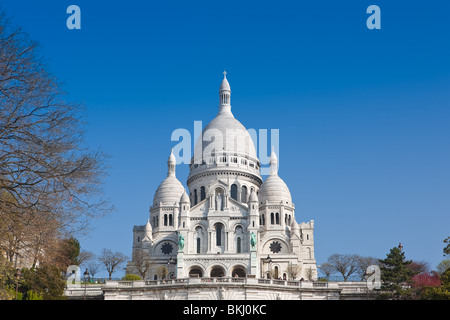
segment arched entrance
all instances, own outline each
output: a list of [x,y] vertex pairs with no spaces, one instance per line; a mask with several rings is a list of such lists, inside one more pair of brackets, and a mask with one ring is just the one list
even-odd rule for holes
[[246,276],[246,271],[244,267],[240,266],[236,266],[235,268],[234,266],[232,273],[232,277],[240,277],[245,278]]
[[192,267],[189,272],[189,277],[203,277],[203,272],[201,268],[199,267]]
[[223,268],[219,266],[214,266],[211,270],[210,277],[223,277],[225,276],[225,272]]

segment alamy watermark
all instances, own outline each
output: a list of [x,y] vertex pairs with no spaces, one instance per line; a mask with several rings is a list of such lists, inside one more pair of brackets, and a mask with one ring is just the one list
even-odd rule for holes
[[366,275],[368,275],[366,282],[368,289],[372,290],[375,289],[380,289],[381,287],[381,274],[380,267],[376,265],[370,265],[366,270]]
[[179,142],[173,148],[173,152],[177,160],[177,164],[191,164],[198,165],[222,162],[226,163],[247,164],[245,161],[252,163],[251,161],[259,162],[262,176],[270,174],[270,157],[272,150],[276,153],[279,160],[279,129],[270,129],[270,143],[268,142],[269,134],[269,129],[241,129],[237,128],[229,129],[208,128],[202,131],[202,121],[194,121],[194,129],[193,136],[189,130],[182,128],[175,129],[172,133],[171,140]]

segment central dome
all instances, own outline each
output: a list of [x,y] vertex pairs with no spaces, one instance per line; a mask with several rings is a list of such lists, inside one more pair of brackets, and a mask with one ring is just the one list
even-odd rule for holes
[[252,139],[245,127],[232,115],[231,111],[227,112],[220,112],[204,129],[195,146],[194,153],[195,159],[206,159],[212,156],[219,155],[223,153],[247,156],[257,161],[257,157],[256,150]]
[[260,165],[255,146],[252,137],[245,127],[235,118],[231,111],[230,99],[231,97],[231,90],[228,82],[226,78],[226,72],[224,72],[224,78],[219,89],[220,99],[219,112],[213,120],[208,123],[197,140],[194,149],[194,154],[190,166],[190,172],[187,183],[190,190],[196,188],[190,182],[206,175],[227,174],[233,173],[233,177],[237,174],[250,176],[255,180],[258,187],[262,182],[260,174]]
[[255,146],[251,137],[246,128],[232,115],[230,102],[231,92],[229,83],[226,77],[226,72],[224,72],[224,78],[221,84],[219,92],[220,96],[219,114],[205,127],[196,143],[194,150],[194,160],[197,164],[202,158],[206,163],[209,158],[222,155],[233,155],[246,157],[254,161],[258,161]]

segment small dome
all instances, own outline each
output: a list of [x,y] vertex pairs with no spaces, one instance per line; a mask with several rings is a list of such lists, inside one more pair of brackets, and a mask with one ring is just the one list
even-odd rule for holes
[[289,189],[283,180],[277,175],[270,175],[263,183],[259,191],[259,200],[262,202],[268,201],[272,203],[289,202],[290,205],[292,201],[291,195]]
[[161,203],[165,205],[174,205],[178,203],[184,191],[184,188],[180,181],[174,176],[168,176],[160,185],[156,191],[154,197],[153,202],[155,205]]
[[263,182],[259,191],[259,198],[261,202],[268,201],[272,203],[279,203],[283,202],[285,204],[287,201],[290,205],[292,202],[292,198],[289,189],[285,183],[278,175],[277,160],[277,156],[272,148],[272,153],[270,159],[270,174],[268,178]]
[[226,77],[226,71],[224,71],[224,79],[223,79],[220,87],[220,91],[227,90],[227,91],[231,91],[231,89],[228,81]]
[[168,161],[168,173],[166,179],[164,179],[157,189],[154,195],[153,202],[154,205],[158,205],[160,202],[164,205],[174,205],[178,204],[182,195],[185,190],[183,186],[180,181],[176,178],[175,171],[176,161],[175,157],[171,151]]
[[190,203],[190,201],[189,197],[186,192],[186,190],[184,190],[184,192],[181,197],[180,202],[189,203]]

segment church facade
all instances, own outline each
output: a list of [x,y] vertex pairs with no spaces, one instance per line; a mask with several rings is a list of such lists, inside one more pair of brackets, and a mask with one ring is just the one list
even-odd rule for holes
[[146,280],[229,277],[291,280],[317,280],[317,269],[314,254],[314,220],[297,224],[294,204],[288,187],[278,174],[277,156],[273,149],[270,159],[270,174],[263,181],[259,160],[251,137],[245,128],[232,114],[230,101],[231,91],[225,72],[219,91],[219,113],[204,129],[195,146],[186,189],[176,176],[176,159],[172,151],[167,162],[167,175],[155,192],[148,219],[145,225],[134,226],[132,258],[127,265],[127,274],[138,274]]

